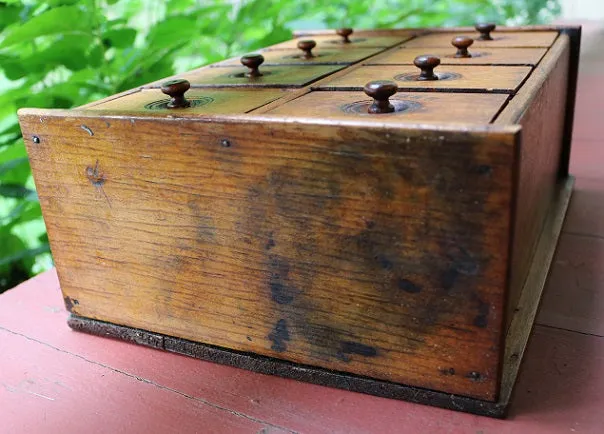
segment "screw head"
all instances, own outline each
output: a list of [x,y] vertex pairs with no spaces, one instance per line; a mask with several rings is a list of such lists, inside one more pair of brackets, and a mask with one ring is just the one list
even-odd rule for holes
[[39,137],[34,135],[33,137],[32,135],[32,142],[36,144],[39,144],[41,141]]

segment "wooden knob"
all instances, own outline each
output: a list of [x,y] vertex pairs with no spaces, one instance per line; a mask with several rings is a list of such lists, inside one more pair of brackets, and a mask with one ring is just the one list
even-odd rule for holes
[[495,30],[496,26],[496,24],[492,23],[478,23],[475,25],[475,29],[480,33],[478,40],[493,40],[493,39],[490,34],[491,32]]
[[162,83],[161,87],[161,91],[165,94],[171,97],[171,101],[167,105],[168,108],[185,108],[190,106],[190,102],[186,99],[184,94],[190,89],[190,82],[184,79],[175,79]]
[[264,57],[260,54],[252,54],[250,55],[246,55],[242,56],[240,60],[242,64],[250,69],[246,74],[247,77],[259,77],[263,75],[258,69],[260,65],[265,61]]
[[350,43],[351,42],[349,38],[349,36],[353,33],[353,29],[351,28],[339,28],[341,29],[337,29],[336,32],[338,35],[342,36],[343,40],[342,42],[346,43]]
[[316,57],[312,54],[311,50],[316,47],[316,42],[313,40],[302,40],[298,42],[297,46],[300,50],[304,51],[304,58],[309,59]]
[[472,45],[474,41],[472,38],[465,36],[458,36],[453,38],[451,42],[453,46],[457,47],[457,51],[455,55],[456,58],[469,58],[473,56],[468,52],[468,48]]
[[440,58],[436,56],[430,55],[423,55],[417,56],[414,60],[414,65],[421,69],[421,73],[417,80],[425,81],[423,80],[438,80],[438,76],[434,75],[433,69],[439,65],[440,65]]
[[380,80],[378,81],[371,81],[364,86],[364,92],[370,97],[374,99],[372,105],[368,108],[368,112],[374,114],[387,113],[391,113],[395,111],[394,106],[389,102],[389,98],[395,94],[398,89],[397,84],[391,81],[386,81]]

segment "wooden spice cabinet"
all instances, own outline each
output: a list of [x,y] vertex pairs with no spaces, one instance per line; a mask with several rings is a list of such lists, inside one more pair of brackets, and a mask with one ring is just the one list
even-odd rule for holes
[[[159,81],[73,110],[21,109],[19,116],[72,328],[275,375],[497,417],[504,416],[536,312],[573,186],[568,167],[580,38],[579,27],[497,28],[493,41],[477,41],[475,50],[486,54],[473,59],[454,59],[451,35],[476,35],[474,29],[433,29],[356,31],[347,45],[330,31],[300,33],[295,40],[267,48],[263,77],[251,79],[231,60],[176,76],[190,81],[189,108],[169,109]],[[362,92],[366,81],[394,79],[399,90],[390,100],[399,112],[369,114],[370,99]],[[414,56],[433,50],[442,57],[438,81],[415,81]],[[280,56],[290,56],[299,39],[316,39],[315,53],[329,53],[310,62],[279,62]]]

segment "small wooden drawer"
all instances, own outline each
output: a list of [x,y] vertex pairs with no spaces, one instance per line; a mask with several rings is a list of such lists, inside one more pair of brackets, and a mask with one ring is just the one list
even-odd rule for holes
[[399,66],[375,66],[363,66],[346,74],[320,84],[315,88],[322,89],[361,90],[367,82],[377,80],[391,80],[397,83],[399,90],[428,91],[446,90],[463,92],[470,91],[478,91],[506,93],[514,93],[531,71],[531,67],[521,66],[471,66],[447,65],[435,69],[435,73],[440,79],[432,81],[418,81],[419,69],[414,66],[403,65]]
[[478,40],[479,32],[473,32],[443,33],[439,32],[421,36],[409,41],[405,42],[404,46],[409,48],[422,47],[450,47],[452,38],[462,35],[468,36],[474,39],[473,48],[488,48],[499,47],[503,48],[524,47],[542,47],[546,48],[551,46],[559,33],[550,31],[518,32],[498,31],[496,30],[490,34],[494,40]]
[[406,41],[413,37],[414,33],[408,33],[395,36],[382,36],[350,35],[350,43],[345,43],[342,37],[336,34],[330,35],[318,35],[302,37],[287,41],[268,47],[267,50],[286,49],[296,49],[299,41],[311,39],[317,43],[317,47],[344,49],[351,49],[372,47],[373,48],[388,48]]
[[[259,69],[263,76],[252,78],[246,76],[248,69],[243,67],[207,68],[203,68],[187,73],[178,75],[177,78],[187,79],[191,84],[191,87],[291,87],[293,88],[305,86],[331,73],[343,68],[343,66],[333,65],[309,65],[301,67],[281,66],[266,66],[262,65]],[[159,87],[161,83],[157,83],[155,87]]]
[[[276,65],[293,64],[297,65],[328,64],[339,64],[346,65],[358,62],[380,52],[384,48],[359,48],[351,50],[344,50],[336,48],[326,47],[317,47],[312,50],[314,57],[308,58],[304,57],[303,51],[296,49],[290,49],[263,51],[262,54],[265,59],[264,65]],[[237,66],[241,65],[239,58],[233,58],[215,65],[215,67],[230,66]]]
[[413,60],[418,56],[426,54],[431,54],[439,57],[443,65],[453,64],[460,65],[537,65],[548,49],[542,48],[481,48],[472,46],[468,49],[472,57],[466,58],[455,58],[456,49],[454,47],[448,48],[440,47],[428,48],[403,48],[391,50],[381,55],[376,56],[366,60],[365,64],[374,65],[413,64]]
[[191,107],[172,109],[166,107],[170,99],[158,89],[144,89],[138,92],[133,93],[105,102],[87,107],[88,110],[114,112],[136,113],[148,116],[183,116],[206,115],[237,113],[245,113],[278,99],[288,92],[280,89],[193,89],[186,93],[186,97],[191,103]]
[[[373,101],[362,92],[349,91],[333,92],[315,91],[266,112],[269,115],[278,115],[325,119],[365,119],[386,124],[406,122],[430,122],[435,121],[485,124],[492,121],[508,98],[506,94],[464,94],[442,93],[398,93],[389,100],[397,110],[393,113],[379,114],[369,114],[368,109]],[[454,107],[454,110],[444,111],[442,107]]]

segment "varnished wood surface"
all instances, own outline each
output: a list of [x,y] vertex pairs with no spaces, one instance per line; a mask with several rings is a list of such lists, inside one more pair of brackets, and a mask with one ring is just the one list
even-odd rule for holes
[[522,144],[519,155],[519,168],[515,223],[509,301],[508,308],[509,316],[517,304],[523,283],[528,271],[545,218],[550,211],[550,206],[555,189],[563,143],[567,77],[569,66],[569,43],[567,35],[561,35],[543,61],[540,69],[535,72],[496,121],[500,123],[513,122],[516,116],[521,113],[519,122],[522,127]]
[[[473,94],[469,95],[459,94],[431,93],[406,93],[400,92],[389,99],[393,102],[403,102],[395,107],[400,111],[386,114],[369,114],[367,110],[373,100],[363,92],[345,91],[315,91],[265,112],[268,115],[298,116],[311,118],[347,119],[362,118],[378,122],[389,123],[411,122],[418,123],[429,121],[435,122],[440,121],[444,123],[487,124],[494,118],[508,98],[508,95],[494,94]],[[445,112],[442,107],[455,107],[455,111]]]
[[[42,115],[38,111],[20,112],[25,136],[39,135],[41,144],[30,144],[29,151],[63,290],[73,313],[184,338],[338,370],[490,400],[496,399],[509,232],[514,130],[435,129],[328,126],[282,122],[219,122],[86,116]],[[175,138],[166,146],[166,133]]]
[[87,108],[89,110],[117,113],[143,114],[147,116],[169,116],[186,117],[198,115],[217,114],[246,113],[287,95],[290,91],[278,89],[232,89],[190,89],[184,96],[193,103],[191,107],[179,109],[168,109],[165,105],[170,98],[157,89],[148,89]]
[[[354,63],[369,57],[383,50],[383,48],[369,48],[341,49],[337,47],[331,47],[326,46],[322,47],[317,47],[312,50],[314,57],[306,59],[302,50],[298,49],[265,50],[261,52],[265,59],[265,65],[274,65],[293,64],[297,65],[328,64],[349,64]],[[239,58],[233,58],[217,64],[214,66],[239,66],[240,62]]]
[[[414,36],[414,32],[403,32],[393,36],[372,36],[358,35],[354,34],[350,36],[350,43],[343,43],[342,38],[334,33],[330,34],[313,36],[312,39],[317,42],[317,48],[334,49],[343,49],[345,50],[361,48],[387,48],[406,41]],[[283,42],[266,48],[272,50],[281,49],[292,49],[297,48],[297,44],[300,39],[300,37],[292,40]]]
[[[499,32],[496,30],[490,34],[494,40],[478,40],[479,32],[475,31],[466,31],[462,34],[475,39],[472,48],[500,48],[541,47],[546,48],[551,46],[558,35],[558,32],[549,31],[537,32]],[[439,32],[419,36],[402,44],[408,48],[421,48],[444,47],[450,47],[452,38],[462,35],[459,33],[444,33]]]
[[416,79],[420,72],[419,68],[412,65],[376,65],[374,66],[362,66],[332,80],[325,80],[315,87],[325,89],[360,90],[367,82],[375,80],[394,80],[398,85],[400,90],[427,91],[486,91],[508,93],[514,92],[521,84],[532,69],[526,66],[475,66],[443,65],[435,68],[434,73],[440,77],[452,76],[452,79],[441,79],[433,81],[420,81]]
[[[250,70],[242,66],[219,68],[206,67],[174,76],[174,78],[181,78],[189,80],[192,88],[201,87],[302,87],[344,67],[336,65],[308,65],[302,66],[294,65],[272,66],[261,65],[259,69],[263,76],[252,78],[243,76]],[[152,88],[161,86],[161,80],[152,84]]]
[[[429,53],[439,57],[442,65],[452,64],[461,65],[536,65],[541,59],[548,49],[544,48],[480,48],[473,45],[468,48],[472,57],[468,58],[458,58],[454,57],[456,52],[455,46],[430,48]],[[390,50],[386,53],[367,59],[364,63],[370,65],[407,64],[412,64],[415,57],[426,54],[426,48],[415,47],[417,48],[403,48],[396,50]]]

